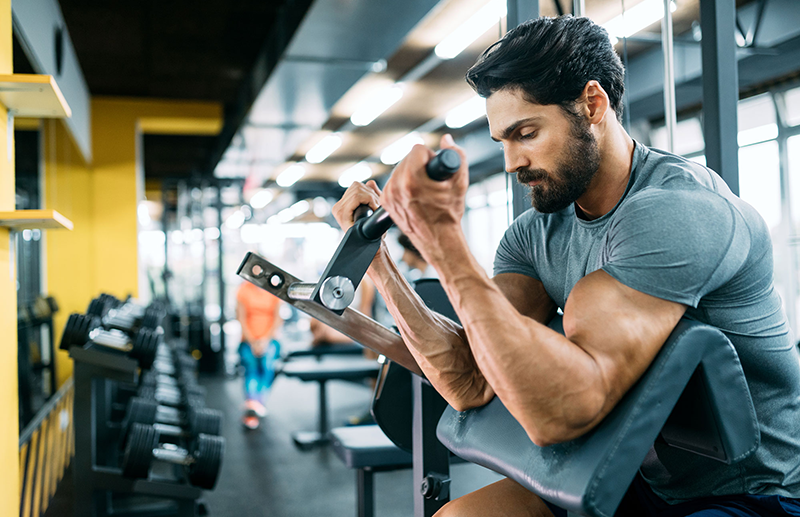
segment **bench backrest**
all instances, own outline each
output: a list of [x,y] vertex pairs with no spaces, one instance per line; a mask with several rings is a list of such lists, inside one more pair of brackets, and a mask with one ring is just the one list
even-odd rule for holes
[[508,476],[548,501],[571,512],[592,516],[612,516],[650,448],[659,435],[671,445],[728,463],[740,461],[756,450],[761,441],[754,408],[740,362],[733,346],[721,331],[694,321],[682,320],[676,327],[647,371],[607,417],[594,429],[578,439],[548,447],[540,447],[531,442],[524,430],[497,398],[483,407],[459,413],[448,407],[440,420],[437,430],[438,437],[451,451],[463,458]]

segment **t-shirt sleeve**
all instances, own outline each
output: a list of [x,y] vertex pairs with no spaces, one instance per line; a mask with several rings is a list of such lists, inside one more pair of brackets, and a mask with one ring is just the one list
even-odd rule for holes
[[497,248],[493,268],[495,276],[505,273],[518,273],[541,280],[534,266],[534,261],[532,256],[533,250],[530,233],[533,226],[531,219],[534,215],[533,211],[529,210],[516,219],[506,231]]
[[664,299],[695,307],[703,296],[713,291],[732,278],[745,262],[750,248],[749,230],[742,216],[727,200],[715,193],[704,189],[688,190],[665,190],[653,188],[641,191],[619,208],[608,230],[601,268],[618,281],[638,291]]

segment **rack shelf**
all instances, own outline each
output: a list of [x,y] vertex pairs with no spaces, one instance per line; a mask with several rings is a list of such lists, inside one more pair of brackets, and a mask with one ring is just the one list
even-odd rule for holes
[[62,229],[73,230],[73,223],[57,211],[49,209],[43,210],[20,210],[0,212],[0,227],[7,227],[14,230],[33,229]]
[[0,74],[0,102],[13,112],[15,117],[49,118],[67,118],[71,116],[71,110],[52,76],[39,74]]

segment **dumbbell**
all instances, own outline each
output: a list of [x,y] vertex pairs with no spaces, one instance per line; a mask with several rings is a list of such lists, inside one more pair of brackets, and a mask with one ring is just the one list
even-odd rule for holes
[[190,375],[181,374],[178,378],[152,369],[150,369],[142,373],[140,377],[140,385],[156,388],[161,387],[168,387],[174,389],[179,389],[183,386],[195,386],[195,381]]
[[141,398],[154,401],[162,405],[170,406],[182,409],[190,407],[201,407],[205,406],[205,392],[203,388],[198,386],[194,387],[187,391],[183,391],[171,389],[164,387],[140,386],[137,392],[137,396]]
[[196,362],[192,357],[184,355],[167,355],[163,352],[157,352],[156,359],[153,368],[162,373],[173,376],[177,376],[184,373],[195,373],[197,366]]
[[168,363],[162,362],[156,360],[150,369],[142,373],[140,384],[144,386],[163,387],[174,389],[184,389],[189,392],[196,392],[204,394],[204,390],[197,385],[196,378],[194,374],[183,369],[170,368]]
[[212,436],[201,434],[191,443],[190,450],[184,449],[176,445],[167,443],[160,443],[160,432],[153,427],[137,423],[133,423],[130,429],[122,460],[123,476],[135,478],[147,478],[153,461],[161,461],[184,466],[189,481],[192,485],[206,489],[213,489],[219,473],[224,452],[225,440],[219,436]]
[[194,359],[188,358],[180,359],[176,360],[170,353],[162,349],[166,346],[162,344],[151,367],[152,374],[165,381],[166,378],[170,378],[179,384],[194,383],[196,373]]
[[136,397],[132,397],[129,401],[125,416],[122,422],[123,436],[127,436],[133,424],[138,423],[153,426],[163,435],[178,438],[195,438],[201,434],[216,435],[221,434],[222,412],[204,407],[189,406],[186,412],[182,412],[175,408],[159,405],[157,402]]
[[149,307],[144,309],[129,303],[127,303],[118,308],[108,310],[104,318],[104,324],[109,327],[118,329],[127,332],[132,332],[138,329],[145,328],[153,330],[159,326],[162,317],[161,313],[158,309]]
[[87,314],[103,318],[110,309],[118,307],[123,302],[121,302],[113,296],[104,293],[91,301],[86,312]]
[[132,333],[141,328],[156,330],[163,316],[163,310],[159,304],[151,304],[145,307],[130,301],[123,303],[111,295],[102,294],[90,302],[87,313],[101,318],[106,327],[120,330],[125,332]]
[[105,330],[102,326],[101,321],[95,316],[72,313],[69,317],[61,339],[60,348],[67,351],[71,346],[83,346],[89,342],[127,354],[138,361],[141,368],[145,369],[150,367],[154,361],[158,345],[160,341],[160,335],[146,329],[141,329],[133,338],[118,330]]

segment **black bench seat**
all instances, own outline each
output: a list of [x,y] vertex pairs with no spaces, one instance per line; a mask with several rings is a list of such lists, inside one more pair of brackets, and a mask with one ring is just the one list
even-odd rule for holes
[[359,426],[335,428],[330,432],[332,448],[347,466],[356,470],[357,502],[357,517],[372,517],[374,513],[374,472],[397,470],[412,467],[412,454],[397,447],[384,433],[378,425]]
[[318,445],[327,444],[329,440],[328,433],[327,381],[333,380],[356,381],[377,377],[380,365],[377,361],[359,357],[344,358],[340,357],[329,357],[319,361],[315,359],[306,359],[291,361],[283,365],[281,372],[285,376],[298,378],[303,381],[315,381],[319,383],[319,400],[318,411],[319,423],[317,431],[300,431],[293,433],[292,437],[296,446],[302,450],[309,450]]

